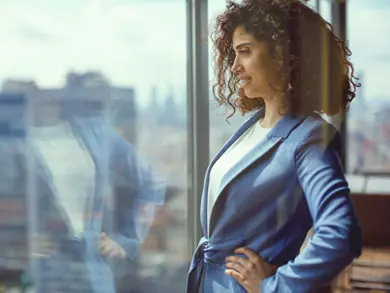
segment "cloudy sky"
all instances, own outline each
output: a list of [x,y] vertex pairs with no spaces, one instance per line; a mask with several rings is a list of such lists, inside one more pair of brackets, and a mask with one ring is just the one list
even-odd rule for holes
[[[0,7],[2,14],[0,21],[0,62],[0,82],[9,77],[16,78],[33,79],[42,87],[62,86],[65,74],[70,70],[82,71],[89,70],[100,70],[106,74],[113,83],[122,86],[134,86],[142,100],[148,100],[151,87],[156,84],[161,93],[172,87],[181,93],[185,88],[186,61],[186,29],[185,0],[28,0],[1,0]],[[352,59],[358,70],[364,70],[365,95],[367,99],[390,97],[386,91],[390,72],[390,39],[384,36],[390,36],[390,0],[349,0],[348,26],[348,37],[353,55]],[[209,0],[209,19],[224,7],[224,0]],[[322,0],[321,9],[325,18],[330,19],[330,6],[326,0]]]

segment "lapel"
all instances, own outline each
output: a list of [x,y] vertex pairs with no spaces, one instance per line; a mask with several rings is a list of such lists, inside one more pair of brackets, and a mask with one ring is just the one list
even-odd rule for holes
[[70,119],[70,123],[76,137],[85,147],[95,164],[97,174],[103,170],[102,168],[106,157],[108,161],[108,152],[105,152],[105,147],[107,144],[107,151],[109,145],[104,132],[101,128],[96,125],[91,121],[87,119],[77,118]]
[[[32,166],[34,182],[32,188],[35,189],[35,194],[38,200],[39,207],[37,212],[44,214],[39,216],[48,217],[50,218],[42,219],[40,220],[45,223],[48,219],[50,221],[54,215],[50,207],[52,204],[55,212],[60,214],[55,216],[56,220],[61,219],[66,227],[66,231],[68,231],[69,227],[67,227],[65,223],[69,223],[70,220],[67,214],[64,210],[62,206],[58,204],[57,197],[53,194],[56,192],[56,188],[53,183],[53,178],[49,168],[44,158],[39,150],[32,141],[32,138],[29,138],[30,142],[29,144],[31,152],[25,152],[25,158],[26,162],[31,162]],[[45,229],[47,228],[41,227],[37,229]],[[45,198],[46,195],[50,198]],[[47,206],[48,202],[49,200],[49,206]],[[47,233],[46,229],[44,232]]]
[[[86,147],[86,151],[90,154],[95,164],[96,172],[101,172],[103,165],[102,167],[104,161],[103,157],[109,157],[104,154],[103,150],[102,141],[103,140],[102,135],[104,135],[103,131],[97,130],[92,124],[87,121],[75,118],[69,121],[73,132],[76,138]],[[45,163],[45,161],[40,152],[36,148],[33,143],[30,143],[32,150],[31,154],[34,159],[34,169],[37,170],[37,175],[46,182],[51,190],[54,190],[51,173]],[[29,160],[27,156],[25,160]]]
[[[55,189],[53,184],[52,175],[41,153],[36,147],[33,143],[31,143],[31,147],[32,151],[31,153],[32,158],[33,170],[36,170],[36,174],[41,180],[47,184],[47,186],[51,192],[50,193],[54,192]],[[30,160],[26,157],[26,161]],[[26,154],[27,156],[31,154],[27,154]]]
[[[102,128],[96,127],[96,125],[87,119],[72,118],[68,122],[70,123],[74,136],[82,143],[80,144],[85,146],[86,150],[94,162],[96,175],[95,178],[95,185],[87,202],[86,209],[86,215],[91,215],[94,212],[102,213],[103,204],[104,200],[101,185],[102,187],[105,172],[108,172],[108,152],[105,151],[105,142],[108,150],[109,145],[108,140],[103,137],[105,134]],[[38,177],[46,184],[50,191],[49,195],[54,202],[58,201],[54,195],[56,191],[53,181],[52,175],[41,154],[36,148],[32,142],[32,150],[31,154],[34,159],[34,169]],[[93,225],[94,228],[100,229],[101,221],[90,221],[92,220],[90,216],[86,217],[86,227]],[[64,218],[68,218],[66,214],[63,210],[61,206],[58,206]],[[69,218],[65,220],[69,223]]]
[[80,118],[72,118],[70,122],[75,135],[86,148],[94,163],[96,175],[95,176],[95,185],[87,202],[85,213],[89,216],[86,219],[86,227],[96,231],[101,231],[102,217],[105,199],[105,188],[109,175],[109,151],[110,143],[108,134],[102,124],[98,123],[98,119],[95,124],[93,118],[88,119]]
[[207,213],[207,206],[209,183],[210,177],[210,173],[211,169],[215,163],[228,148],[241,136],[244,132],[264,115],[263,109],[261,109],[244,122],[242,126],[234,133],[222,147],[211,161],[206,171],[203,187],[201,201],[201,224],[204,235],[208,236]]
[[204,230],[209,234],[205,234],[210,236],[214,226],[215,220],[213,216],[215,208],[221,195],[228,184],[234,180],[237,176],[243,172],[252,164],[268,153],[284,139],[288,137],[291,132],[304,118],[303,116],[297,116],[287,115],[283,116],[271,130],[264,139],[259,141],[255,148],[249,152],[234,166],[228,171],[222,179],[220,186],[217,192],[217,199],[211,212],[210,227],[207,227],[207,210],[208,190],[210,171],[212,167],[221,156],[244,132],[261,118],[264,114],[264,109],[260,109],[242,125],[239,129],[227,142],[220,150],[212,161],[207,171],[203,192],[202,211],[202,225]]

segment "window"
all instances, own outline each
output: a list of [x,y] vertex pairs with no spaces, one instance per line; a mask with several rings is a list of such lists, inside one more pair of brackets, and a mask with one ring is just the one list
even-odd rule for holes
[[316,4],[318,3],[319,4],[317,8],[317,10],[321,15],[327,22],[332,23],[332,1],[334,0],[318,0]]
[[384,36],[389,34],[390,24],[387,17],[390,12],[389,2],[377,0],[373,1],[354,0],[347,2],[347,36],[352,53],[351,60],[355,67],[355,73],[362,85],[357,91],[355,100],[352,102],[350,111],[348,115],[348,129],[347,170],[351,183],[352,191],[374,193],[388,193],[390,189],[390,122],[388,115],[390,108],[390,98],[387,85],[389,77],[390,61],[388,54],[389,44]]
[[3,1],[0,6],[4,14],[0,21],[0,38],[2,43],[0,77],[1,90],[0,95],[0,162],[1,166],[0,201],[0,283],[7,288],[27,286],[39,292],[87,292],[92,286],[93,292],[182,292],[188,267],[187,213],[187,187],[186,69],[186,26],[185,1],[70,1],[58,3],[37,0],[32,2]]

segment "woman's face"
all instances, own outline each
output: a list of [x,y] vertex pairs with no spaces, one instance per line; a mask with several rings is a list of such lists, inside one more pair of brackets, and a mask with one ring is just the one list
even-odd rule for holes
[[[235,60],[231,68],[232,72],[237,75],[240,80],[240,90],[244,90],[245,94],[248,98],[266,98],[275,95],[276,78],[274,60],[270,54],[267,43],[256,40],[255,37],[248,33],[243,26],[238,26],[233,34],[233,48],[236,54]],[[270,86],[271,83],[274,87]]]

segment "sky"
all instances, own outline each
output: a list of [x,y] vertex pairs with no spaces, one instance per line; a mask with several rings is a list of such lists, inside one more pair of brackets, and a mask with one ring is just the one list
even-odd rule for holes
[[[185,92],[187,59],[186,52],[186,0],[70,0],[64,1],[42,0],[1,0],[0,5],[1,16],[0,23],[0,41],[2,45],[0,49],[0,83],[7,78],[34,79],[40,87],[55,87],[63,85],[65,74],[71,70],[77,71],[100,70],[117,86],[134,86],[139,99],[145,103],[149,100],[152,86],[157,86],[160,95],[165,95],[172,87],[176,94]],[[358,72],[364,70],[364,95],[366,99],[390,98],[387,91],[390,67],[390,38],[384,37],[390,35],[390,0],[349,0],[348,11],[348,38],[350,47],[353,53],[352,59]],[[209,0],[209,21],[224,7],[225,0]],[[322,0],[321,11],[325,19],[330,20],[330,6],[328,0]]]

